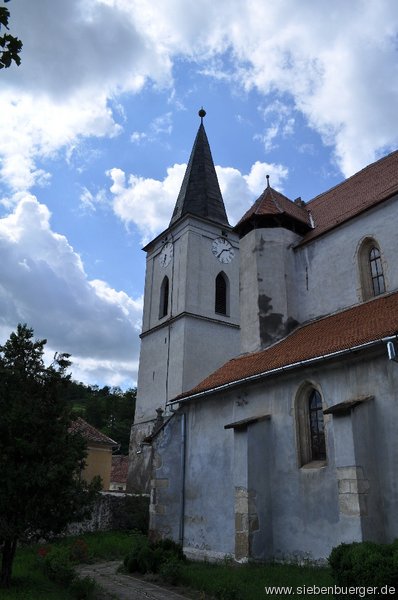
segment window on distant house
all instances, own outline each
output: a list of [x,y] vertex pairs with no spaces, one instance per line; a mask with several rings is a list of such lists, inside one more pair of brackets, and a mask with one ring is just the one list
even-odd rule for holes
[[165,276],[163,280],[161,285],[160,296],[160,303],[159,318],[163,318],[164,317],[168,314],[169,298],[169,280],[167,276]]
[[377,242],[372,238],[367,238],[361,245],[359,253],[359,265],[361,280],[362,298],[366,300],[384,293],[386,290],[385,279],[383,269],[383,262],[380,248]]
[[321,395],[319,391],[309,384],[305,384],[300,390],[297,396],[296,403],[296,419],[299,463],[300,467],[305,465],[317,467],[326,463],[326,451],[325,428],[322,401]]
[[228,307],[228,280],[226,276],[222,271],[217,276],[215,282],[215,313],[223,315],[227,315]]

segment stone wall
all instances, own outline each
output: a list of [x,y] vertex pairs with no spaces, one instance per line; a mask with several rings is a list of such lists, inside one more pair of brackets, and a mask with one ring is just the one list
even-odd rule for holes
[[68,529],[68,534],[73,535],[77,535],[88,532],[118,530],[138,530],[144,533],[148,531],[149,500],[149,496],[144,494],[132,494],[105,492],[101,492],[93,511],[91,519],[78,523],[71,524]]

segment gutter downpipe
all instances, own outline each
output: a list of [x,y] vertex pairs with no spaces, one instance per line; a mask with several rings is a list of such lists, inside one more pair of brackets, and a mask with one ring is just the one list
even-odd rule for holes
[[185,508],[185,487],[186,465],[185,455],[186,453],[186,416],[184,412],[182,412],[181,417],[181,480],[180,503],[180,512],[179,535],[179,542],[182,548],[183,547],[184,539],[184,530]]
[[327,359],[341,356],[364,349],[372,347],[382,343],[390,342],[398,339],[398,334],[393,335],[368,342],[342,350],[300,361],[249,376],[209,389],[166,403],[169,406],[180,404],[192,399],[195,399],[232,388],[245,383],[259,380],[268,376],[278,374],[302,366],[307,366]]

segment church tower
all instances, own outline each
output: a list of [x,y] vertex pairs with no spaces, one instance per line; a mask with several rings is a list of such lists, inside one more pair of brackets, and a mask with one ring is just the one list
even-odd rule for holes
[[147,254],[143,320],[138,381],[136,417],[131,436],[130,453],[129,488],[133,490],[147,490],[150,465],[150,451],[145,446],[145,439],[159,423],[159,409],[166,410],[167,401],[192,388],[225,362],[239,353],[239,238],[229,225],[203,121],[206,112],[202,109],[199,113],[201,120],[181,188],[168,228],[144,248]]
[[301,200],[292,201],[270,186],[267,175],[267,187],[261,195],[233,229],[240,235],[240,273],[241,353],[259,351],[279,340],[291,332],[297,325],[297,296],[295,290],[295,274],[294,247],[312,227],[310,216]]

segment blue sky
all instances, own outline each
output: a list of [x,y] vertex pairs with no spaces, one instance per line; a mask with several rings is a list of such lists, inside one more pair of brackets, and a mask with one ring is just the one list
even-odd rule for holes
[[230,221],[234,223],[261,193],[270,174],[271,185],[293,199],[309,200],[398,146],[398,13],[395,0],[336,0],[332,3],[315,0],[231,0],[219,1],[164,0],[157,4],[144,0],[16,0],[9,2],[11,32],[23,40],[22,66],[0,71],[0,340],[4,340],[20,321],[29,323],[37,337],[48,338],[48,357],[58,350],[72,353],[74,378],[91,384],[136,385],[145,262],[142,246],[168,225],[199,123],[198,108],[206,108],[205,124]]

